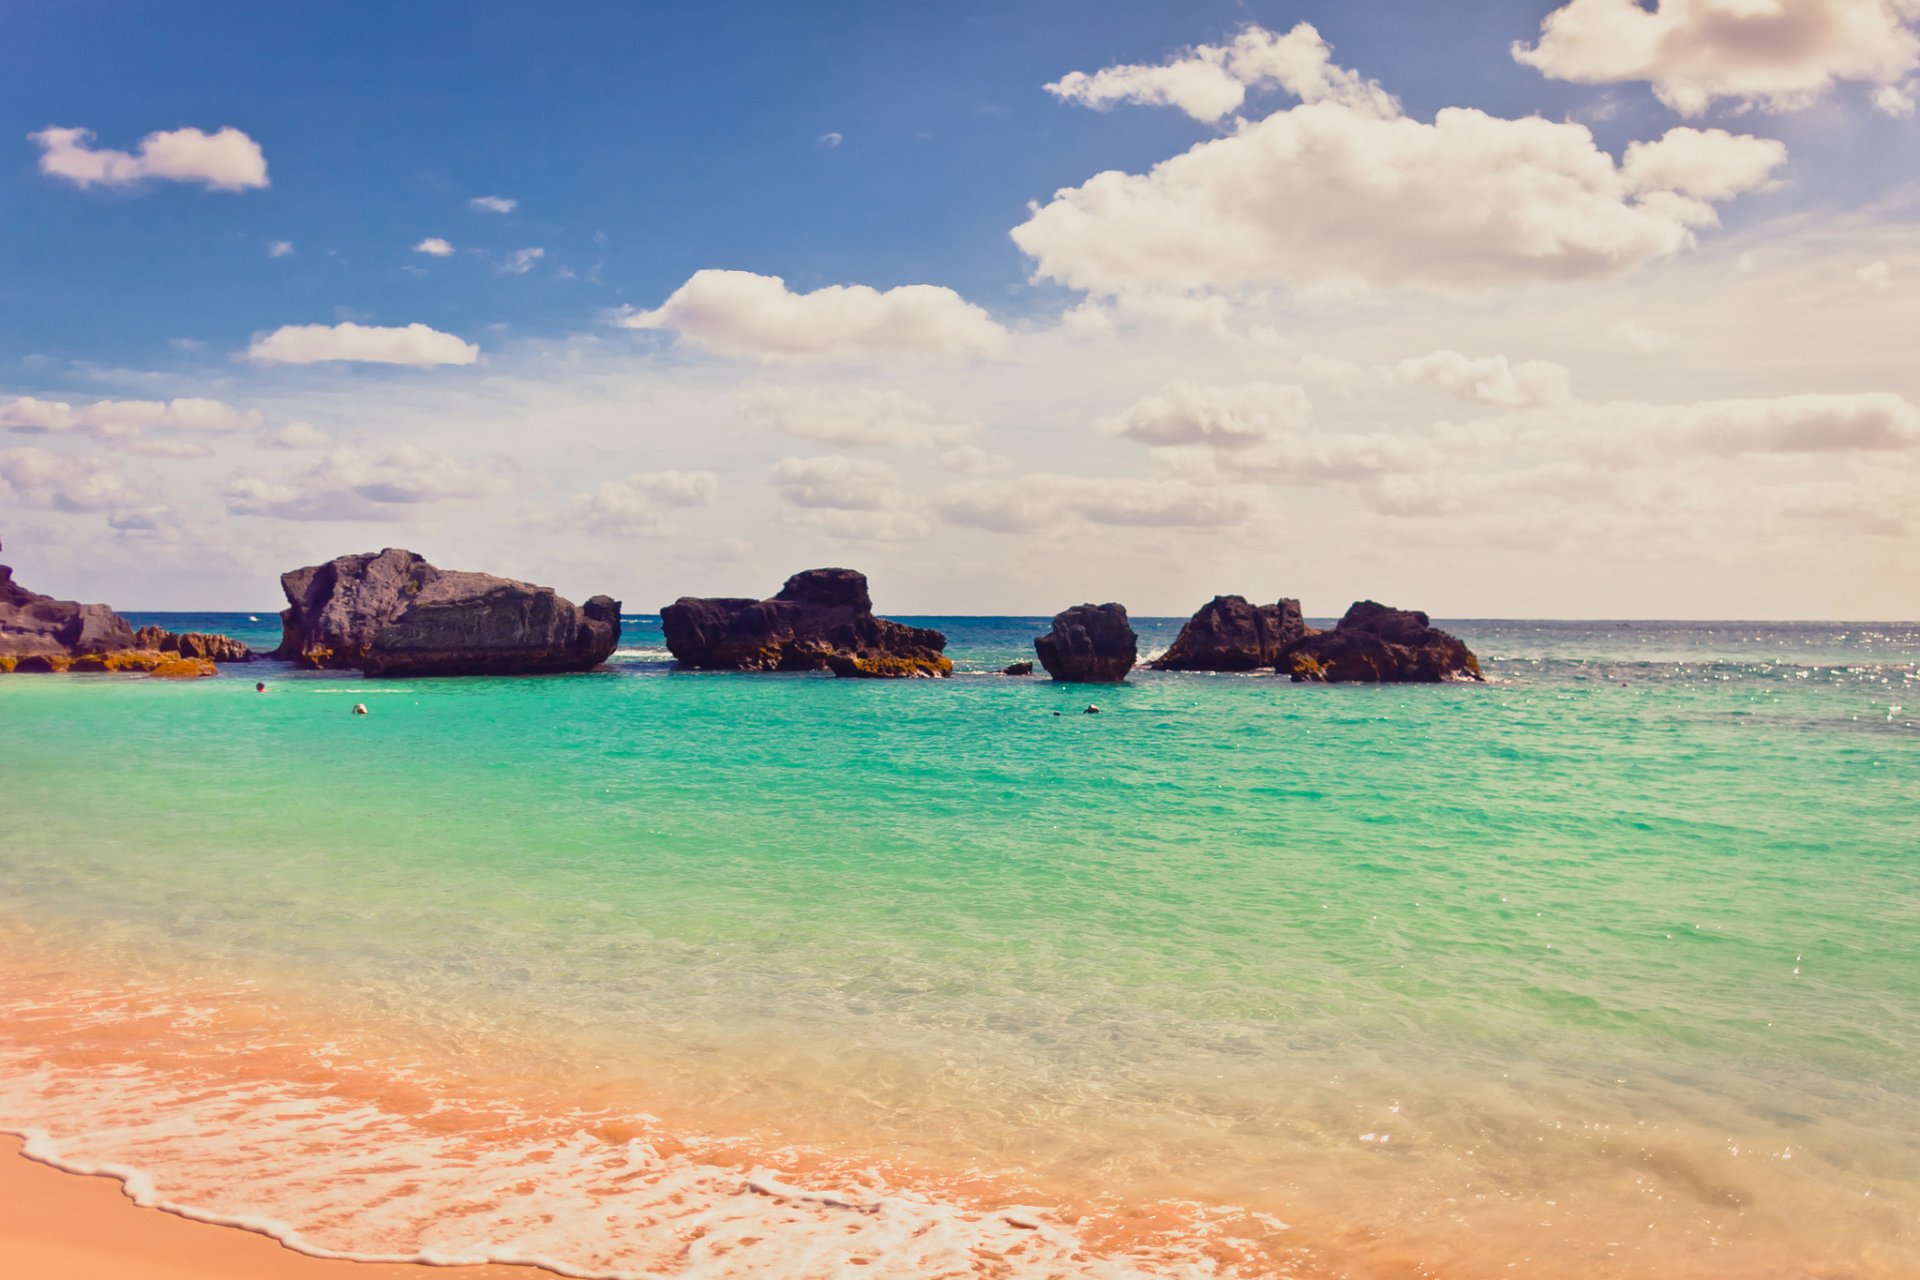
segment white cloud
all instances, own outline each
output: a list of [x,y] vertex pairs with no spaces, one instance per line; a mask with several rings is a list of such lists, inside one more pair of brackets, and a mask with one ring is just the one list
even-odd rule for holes
[[[1513,57],[1551,77],[1585,84],[1648,81],[1661,101],[1685,116],[1699,116],[1719,97],[1786,111],[1809,105],[1841,80],[1891,86],[1920,64],[1920,40],[1908,24],[1917,13],[1908,0],[1657,0],[1650,8],[1641,0],[1573,0],[1546,16],[1537,45],[1513,44]],[[1898,105],[1889,97],[1881,109]]]
[[169,401],[122,401],[104,400],[77,406],[66,402],[20,397],[0,405],[0,429],[24,434],[77,433],[109,438],[134,437],[147,430],[210,432],[247,430],[259,426],[262,418],[258,411],[238,409],[221,401],[201,398],[179,398]]
[[479,354],[478,346],[416,322],[403,327],[380,327],[344,322],[334,325],[289,325],[255,338],[247,354],[256,361],[303,364],[333,361],[348,361],[410,365],[465,365],[474,363]]
[[965,444],[939,454],[939,460],[942,470],[949,474],[978,476],[996,473],[1009,469],[1012,464],[1010,459],[1003,455],[991,452],[977,445]]
[[824,287],[808,293],[791,293],[782,278],[732,270],[703,269],[697,272],[654,311],[622,310],[613,321],[621,327],[675,332],[682,340],[719,354],[773,362],[850,361],[900,354],[971,356],[995,354],[1004,348],[1007,333],[984,311],[943,286],[911,285],[880,291],[861,285]]
[[294,255],[295,249],[292,242],[283,240],[271,241],[267,251],[269,258],[279,258]]
[[1900,84],[1886,84],[1878,86],[1870,97],[1877,109],[1890,116],[1898,118],[1914,116],[1916,107],[1916,96],[1913,81]]
[[492,195],[473,197],[468,203],[473,210],[499,214],[509,214],[517,208],[518,200]]
[[452,255],[455,251],[453,246],[444,238],[436,237],[426,237],[413,246],[412,252],[437,257],[444,257]]
[[302,421],[289,424],[272,435],[268,440],[272,447],[283,450],[319,450],[331,447],[335,441],[332,434],[310,423]]
[[295,520],[383,520],[396,518],[420,505],[498,495],[510,488],[509,466],[497,460],[482,464],[463,463],[420,445],[401,443],[370,449],[346,447],[330,451],[302,470],[264,475],[242,472],[232,475],[223,492],[229,514]]
[[1786,158],[1786,146],[1776,140],[1732,134],[1720,129],[1700,130],[1679,126],[1657,140],[1630,143],[1621,164],[1622,175],[1637,190],[1649,192],[1670,191],[1707,201],[1724,201],[1761,186]]
[[78,458],[37,448],[19,448],[0,452],[0,481],[4,481],[21,506],[73,513],[104,513],[129,523],[155,508],[152,498],[130,482],[112,464],[97,458]]
[[621,480],[607,482],[586,493],[578,494],[567,507],[565,523],[580,525],[599,532],[636,533],[656,530],[661,526],[660,507],[689,507],[713,506],[718,496],[718,479],[712,471],[663,470],[635,473]]
[[1171,61],[1157,65],[1117,65],[1092,73],[1074,72],[1044,87],[1063,100],[1103,110],[1119,102],[1174,106],[1201,121],[1215,121],[1240,109],[1248,90],[1278,86],[1304,102],[1333,101],[1365,113],[1386,117],[1398,114],[1398,103],[1377,84],[1332,63],[1328,46],[1314,27],[1303,21],[1283,36],[1251,25],[1227,46],[1195,46]]
[[817,458],[784,458],[773,467],[770,480],[780,489],[782,499],[790,506],[851,511],[883,511],[899,509],[906,503],[898,472],[892,467],[878,461],[828,454]]
[[741,422],[754,429],[841,447],[899,447],[919,445],[953,444],[975,429],[974,424],[952,423],[931,406],[897,390],[859,387],[762,386],[738,391],[733,399]]
[[1883,290],[1892,288],[1892,267],[1885,260],[1879,260],[1858,269],[1855,274],[1857,278],[1874,289]]
[[1400,361],[1394,370],[1401,382],[1430,384],[1461,398],[1485,404],[1518,408],[1563,403],[1571,400],[1570,375],[1565,366],[1545,361],[1510,362],[1505,355],[1472,358],[1449,349]]
[[211,456],[212,450],[203,442],[185,439],[175,436],[137,437],[126,445],[126,451],[139,456],[161,459],[188,460]]
[[1649,352],[1661,349],[1671,344],[1671,335],[1634,320],[1620,320],[1609,328],[1609,335],[1621,343],[1638,351]]
[[1228,450],[1242,449],[1298,430],[1311,416],[1311,402],[1300,386],[1257,381],[1231,387],[1198,385],[1177,379],[1160,393],[1139,400],[1115,417],[1102,420],[1099,427],[1108,433],[1140,443],[1164,446],[1201,445]]
[[94,132],[83,128],[49,127],[27,136],[42,149],[39,171],[83,188],[93,186],[128,187],[149,179],[198,184],[209,189],[235,191],[269,186],[267,167],[261,147],[244,132],[228,126],[210,134],[193,127],[151,133],[141,140],[137,153],[90,147]]
[[845,139],[840,132],[828,132],[819,136],[816,140],[817,145],[824,149],[831,149],[838,148]]
[[513,251],[497,265],[497,269],[507,274],[522,275],[528,273],[545,255],[545,249],[538,247],[530,247]]
[[948,522],[1004,533],[1021,533],[1086,524],[1164,528],[1214,528],[1243,524],[1256,510],[1256,497],[1251,491],[1173,481],[1092,478],[1050,474],[1033,474],[1002,481],[976,481],[948,486],[933,494],[933,506]]
[[1786,155],[1780,143],[1691,129],[1642,146],[1624,167],[1598,147],[1585,125],[1534,118],[1505,119],[1467,108],[1444,108],[1430,124],[1402,116],[1384,117],[1328,101],[1287,109],[1162,162],[1144,175],[1107,171],[1074,188],[1061,189],[1010,234],[1035,261],[1034,276],[1098,295],[1247,291],[1278,284],[1320,293],[1399,284],[1461,291],[1532,280],[1574,280],[1615,276],[1689,246],[1697,229],[1718,224],[1712,202],[1762,180]]

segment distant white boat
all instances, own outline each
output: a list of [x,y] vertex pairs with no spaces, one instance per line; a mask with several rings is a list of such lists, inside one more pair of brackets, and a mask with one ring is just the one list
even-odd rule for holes
[[249,615],[248,620],[252,622],[259,622],[260,618],[256,615]]

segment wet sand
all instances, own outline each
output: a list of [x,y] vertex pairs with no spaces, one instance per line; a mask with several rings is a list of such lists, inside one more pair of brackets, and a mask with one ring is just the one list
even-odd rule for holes
[[436,1267],[402,1264],[374,1264],[318,1259],[292,1251],[271,1238],[241,1229],[211,1225],[133,1204],[115,1178],[72,1175],[23,1157],[18,1138],[0,1135],[0,1272],[40,1280],[229,1280],[400,1280],[445,1277],[455,1280],[547,1280],[553,1273],[521,1266]]

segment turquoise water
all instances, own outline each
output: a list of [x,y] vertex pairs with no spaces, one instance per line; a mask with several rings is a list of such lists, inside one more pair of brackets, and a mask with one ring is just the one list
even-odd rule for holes
[[[1098,689],[982,675],[1023,655],[1037,619],[938,619],[963,675],[947,683],[673,674],[652,619],[633,619],[611,670],[570,678],[383,683],[256,664],[183,685],[105,676],[0,680],[0,889],[18,943],[111,971],[261,984],[436,1061],[633,1107],[763,1142],[803,1146],[842,1169],[881,1159],[1017,1184],[1032,1202],[1124,1209],[1173,1199],[1263,1216],[1246,1274],[1440,1275],[1557,1256],[1569,1274],[1920,1274],[1920,627],[1901,625],[1453,623],[1488,669],[1487,686],[1325,689],[1254,677],[1156,676]],[[234,616],[135,618],[224,630],[268,648],[276,627]],[[42,1095],[34,1122],[79,1143],[87,1121],[56,1115]],[[1164,646],[1178,622],[1140,623],[1146,648]]]

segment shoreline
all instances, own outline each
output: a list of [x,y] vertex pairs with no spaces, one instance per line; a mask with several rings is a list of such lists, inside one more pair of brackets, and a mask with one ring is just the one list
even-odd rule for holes
[[12,1133],[0,1133],[0,1255],[37,1280],[123,1280],[131,1274],[146,1280],[398,1280],[447,1273],[464,1280],[542,1280],[562,1274],[529,1264],[447,1264],[428,1262],[372,1262],[315,1256],[298,1250],[261,1227],[211,1222],[161,1204],[139,1204],[123,1178],[111,1172],[87,1173],[67,1170],[29,1152],[30,1142]]

